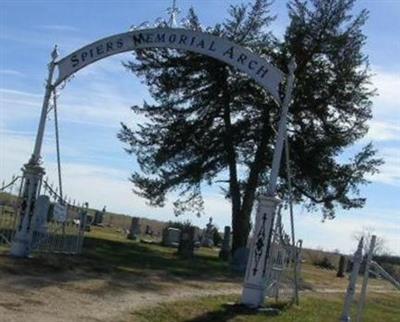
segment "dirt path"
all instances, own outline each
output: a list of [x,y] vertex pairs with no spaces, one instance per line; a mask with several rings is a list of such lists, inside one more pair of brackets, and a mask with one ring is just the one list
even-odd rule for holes
[[[145,307],[154,306],[160,303],[197,297],[231,294],[239,294],[241,289],[241,283],[237,282],[221,281],[214,282],[173,278],[160,274],[152,274],[145,277],[139,277],[134,281],[126,279],[122,276],[117,278],[106,274],[95,277],[82,274],[66,273],[55,273],[42,276],[17,275],[0,272],[0,322],[20,322],[24,321],[37,322],[60,322],[91,321],[114,322],[121,321],[132,312]],[[320,287],[306,292],[331,294],[336,293],[344,293],[345,289],[339,288]],[[374,285],[368,290],[373,292],[388,293],[394,291],[387,288]]]
[[[113,322],[124,321],[129,314],[141,308],[155,306],[160,303],[198,297],[231,294],[240,294],[242,278],[231,279],[214,276],[206,276],[202,278],[178,277],[165,271],[158,270],[127,268],[123,271],[115,269],[111,269],[97,263],[90,265],[77,265],[72,257],[66,261],[57,261],[55,266],[52,261],[45,262],[41,259],[31,260],[14,260],[7,257],[2,257],[3,262],[0,268],[0,322],[82,322],[90,321]],[[340,293],[344,294],[347,283],[346,279],[338,281],[329,277],[313,283],[313,289],[305,292],[314,295]],[[368,290],[372,292],[387,293],[393,292],[393,288],[378,281],[371,281]],[[318,271],[310,277],[315,277]]]
[[72,276],[66,276],[62,274],[49,277],[41,277],[6,275],[0,276],[0,322],[18,322],[22,321],[41,322],[105,321],[114,322],[120,320],[129,313],[145,306],[154,305],[163,302],[210,295],[220,295],[236,293],[240,292],[240,284],[228,283],[216,283],[193,281],[187,280],[168,282],[154,275],[151,280],[152,288],[147,287],[146,283],[134,285],[125,281],[118,282],[104,278],[95,279],[91,278],[74,281]]

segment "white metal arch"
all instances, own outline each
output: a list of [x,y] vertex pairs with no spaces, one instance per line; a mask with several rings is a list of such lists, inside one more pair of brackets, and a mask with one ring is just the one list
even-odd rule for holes
[[247,74],[268,91],[274,98],[279,105],[281,101],[279,94],[279,85],[284,79],[284,73],[263,58],[253,53],[249,50],[234,43],[225,38],[219,37],[203,32],[179,28],[173,28],[165,27],[163,28],[157,28],[137,30],[114,35],[98,40],[79,49],[56,62],[55,64],[58,70],[58,76],[53,86],[56,86],[81,69],[97,61],[113,55],[138,49],[149,48],[171,48],[185,50],[194,52],[214,58],[230,65]]
[[[241,302],[246,305],[256,307],[260,306],[264,300],[270,248],[271,244],[271,233],[277,207],[281,202],[276,196],[276,186],[286,131],[286,124],[287,114],[290,103],[296,65],[293,59],[289,67],[289,73],[287,78],[284,98],[281,100],[279,94],[279,85],[285,78],[285,74],[267,61],[248,50],[226,39],[202,32],[177,28],[164,27],[151,29],[136,30],[107,37],[83,47],[59,60],[56,47],[52,54],[52,60],[49,66],[49,72],[35,144],[32,156],[29,161],[24,167],[24,184],[22,196],[24,208],[20,210],[20,224],[12,244],[11,251],[12,255],[21,257],[28,256],[30,252],[32,234],[30,228],[40,183],[45,170],[40,166],[40,156],[49,103],[52,92],[64,81],[81,69],[99,60],[112,55],[143,48],[172,48],[186,50],[202,54],[222,61],[238,69],[250,76],[271,94],[281,109],[278,133],[276,140],[267,194],[259,197],[259,206],[257,210],[254,236],[251,241],[249,258],[247,265]],[[53,83],[53,75],[57,71],[57,78]]]

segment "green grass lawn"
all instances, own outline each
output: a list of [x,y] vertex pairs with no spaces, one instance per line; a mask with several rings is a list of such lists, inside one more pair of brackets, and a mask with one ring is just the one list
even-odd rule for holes
[[[309,294],[307,295],[302,295],[300,306],[285,306],[284,303],[272,303],[268,306],[281,309],[281,314],[277,316],[270,316],[265,313],[258,313],[239,307],[230,305],[240,299],[236,296],[222,296],[202,298],[195,300],[166,303],[160,305],[154,308],[144,310],[134,313],[124,321],[135,322],[163,322],[167,321],[182,322],[221,322],[225,321],[238,322],[260,322],[264,321],[279,322],[299,321],[300,322],[338,322],[343,305],[343,296],[323,296],[319,297]],[[365,312],[364,322],[398,322],[400,315],[400,294],[394,295],[385,295],[369,294]],[[355,309],[352,316],[355,318]]]
[[128,240],[125,236],[110,229],[98,228],[94,228],[85,239],[83,256],[96,262],[103,261],[105,265],[110,266],[117,270],[126,272],[133,271],[161,271],[175,276],[191,278],[195,277],[228,278],[233,278],[238,275],[231,273],[227,263],[219,260],[217,250],[202,248],[195,252],[195,256],[191,259],[182,259],[176,254],[177,250],[176,248],[165,247],[158,244],[147,244]]

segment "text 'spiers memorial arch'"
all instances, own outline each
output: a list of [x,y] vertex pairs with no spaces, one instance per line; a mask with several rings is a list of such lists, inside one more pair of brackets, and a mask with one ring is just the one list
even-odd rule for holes
[[[34,220],[34,210],[44,171],[40,163],[41,150],[50,99],[56,97],[55,92],[56,88],[81,69],[101,59],[124,52],[148,48],[167,48],[190,51],[214,58],[226,63],[247,74],[271,94],[275,101],[281,108],[279,126],[274,152],[268,189],[266,194],[259,197],[259,202],[246,272],[241,303],[253,307],[259,307],[264,301],[268,271],[268,261],[271,245],[271,234],[275,216],[280,200],[276,195],[276,187],[284,141],[286,134],[286,121],[294,80],[295,62],[292,60],[288,67],[289,73],[285,74],[265,59],[223,37],[219,37],[201,31],[163,26],[155,28],[134,30],[101,39],[79,49],[63,58],[59,59],[57,50],[53,50],[39,124],[34,149],[31,157],[23,169],[24,184],[21,197],[24,207],[20,208],[19,223],[11,249],[11,255],[22,257],[29,256],[32,241],[31,224]],[[280,98],[279,88],[284,81],[285,91],[283,99]]]
[[59,74],[55,84],[56,86],[64,80],[79,70],[100,59],[123,52],[132,51],[136,49],[157,47],[158,48],[172,48],[191,51],[212,57],[233,66],[247,74],[268,90],[273,96],[277,102],[280,102],[278,91],[279,85],[284,80],[284,74],[278,69],[265,60],[246,49],[235,44],[224,38],[220,38],[206,33],[183,29],[167,28],[154,28],[156,29],[141,30],[124,33],[101,39],[78,50],[62,59],[57,63]]

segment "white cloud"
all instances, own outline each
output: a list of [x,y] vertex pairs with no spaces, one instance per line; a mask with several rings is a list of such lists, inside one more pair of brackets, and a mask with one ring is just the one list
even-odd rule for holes
[[400,187],[400,147],[393,147],[391,148],[382,148],[379,152],[379,154],[383,159],[385,163],[379,168],[380,172],[369,178],[373,181],[385,183],[393,185]]
[[372,110],[373,114],[373,118],[369,123],[370,128],[367,135],[363,140],[384,141],[398,141],[400,138],[400,108],[398,90],[400,87],[400,73],[385,70],[377,65],[372,68],[375,73],[371,80],[372,81],[371,88],[376,88],[378,96],[373,97],[373,106]]
[[381,67],[376,66],[372,69],[376,74],[372,78],[372,87],[377,89],[377,96],[373,98],[373,113],[374,117],[381,121],[393,121],[393,118],[399,120],[399,114],[400,108],[399,99],[400,77],[400,73],[385,70]]
[[[145,200],[132,193],[133,184],[129,182],[130,169],[121,169],[110,166],[100,166],[87,163],[69,162],[62,162],[63,191],[66,195],[81,202],[88,201],[90,206],[100,208],[106,204],[108,209],[115,212],[164,220],[174,219],[173,208],[170,202],[163,208],[148,207]],[[33,148],[33,137],[28,133],[21,133],[10,131],[0,131],[0,180],[9,181],[13,175],[21,175],[20,169],[28,160]],[[207,195],[205,201],[206,213],[212,216],[219,227],[223,227],[229,219],[229,203],[219,196]],[[52,182],[57,183],[57,163],[49,161],[51,155],[55,155],[54,139],[46,137],[43,152],[46,175]],[[208,216],[198,218],[191,216],[179,218],[179,220],[189,219],[196,224],[202,226],[207,222]],[[63,155],[73,155],[77,156],[83,152],[68,146],[62,146]],[[170,196],[172,201],[174,196]]]
[[[167,203],[166,207],[162,208],[149,207],[144,200],[132,193],[132,184],[128,181],[129,170],[106,166],[99,166],[91,164],[74,162],[62,162],[64,194],[81,202],[88,201],[91,207],[102,208],[105,204],[110,211],[163,220],[175,219],[171,203]],[[309,214],[303,214],[297,209],[295,213],[296,231],[296,236],[304,240],[304,247],[315,247],[320,246],[329,250],[338,249],[350,253],[354,248],[356,243],[353,238],[354,233],[361,230],[363,226],[371,226],[375,228],[376,233],[387,241],[387,246],[392,252],[400,254],[400,237],[398,233],[400,229],[400,214],[398,210],[388,209],[380,209],[364,211],[357,216],[351,213],[339,214],[336,219],[321,224],[321,217]],[[14,133],[1,132],[1,138],[0,151],[1,179],[10,179],[13,174],[19,174],[19,169],[27,160],[32,150],[33,143],[31,137]],[[200,218],[190,216],[177,218],[182,221],[188,219],[198,226],[204,227],[208,220],[208,217],[212,216],[216,225],[221,229],[226,225],[230,225],[230,203],[217,193],[207,193],[205,197],[205,215]],[[47,176],[56,183],[57,167],[55,162],[45,162]],[[45,144],[45,156],[54,153],[54,148],[49,144]],[[283,214],[288,228],[287,214]]]
[[[74,80],[68,84],[66,88],[59,93],[60,95],[57,101],[60,122],[69,122],[119,128],[119,123],[131,119],[133,115],[130,110],[130,106],[141,103],[144,97],[148,96],[146,91],[138,85],[133,76],[126,74],[125,86],[119,86],[115,85],[116,77],[94,81],[88,81],[85,76],[80,80]],[[39,116],[42,104],[43,94],[32,93],[4,88],[0,88],[0,116],[3,123],[9,123],[18,122],[23,119],[34,120]],[[113,67],[117,68],[114,64],[108,65],[105,70],[99,69],[95,69],[94,74],[90,78],[99,78],[106,73],[110,73]],[[130,87],[135,88],[135,90],[130,90]],[[136,115],[136,121],[140,118]],[[132,82],[132,86],[128,85]]]
[[75,27],[67,25],[60,25],[53,24],[49,25],[41,25],[37,26],[37,28],[46,30],[55,31],[63,31],[61,32],[70,31],[78,31],[79,29]]
[[[309,214],[305,214],[299,215],[297,211],[295,218],[296,236],[304,241],[303,246],[307,248],[314,248],[318,246],[331,251],[338,249],[347,253],[353,252],[357,245],[354,234],[360,231],[365,227],[373,227],[376,235],[383,238],[389,251],[400,256],[400,236],[398,232],[400,231],[400,213],[390,209],[385,217],[382,209],[375,209],[373,214],[369,211],[361,211],[357,214],[348,212],[339,214],[334,220],[329,220],[322,222],[320,217]],[[289,228],[287,216],[284,221]]]
[[0,71],[0,75],[9,76],[24,77],[27,76],[23,73],[19,71],[11,69],[1,69]]
[[370,128],[366,137],[362,140],[363,142],[373,140],[378,150],[378,156],[383,158],[385,164],[380,167],[380,173],[369,178],[371,181],[384,183],[400,187],[400,147],[399,143],[400,139],[400,102],[399,104],[400,73],[385,70],[376,66],[373,69],[377,74],[372,79],[373,87],[376,87],[379,95],[373,99],[373,118],[369,123]]
[[19,174],[20,169],[23,164],[27,162],[29,157],[32,152],[33,145],[31,139],[21,136],[16,136],[2,131],[0,134],[0,165],[1,179],[4,180],[10,179],[13,174]]
[[376,121],[374,120],[369,123],[370,127],[368,133],[365,138],[365,140],[384,141],[400,141],[400,124],[392,121]]
[[28,121],[32,125],[36,122],[39,117],[40,110],[42,97],[39,94],[26,92],[22,91],[3,88],[0,88],[0,120],[4,129],[7,124],[7,128],[11,128],[15,122]]

